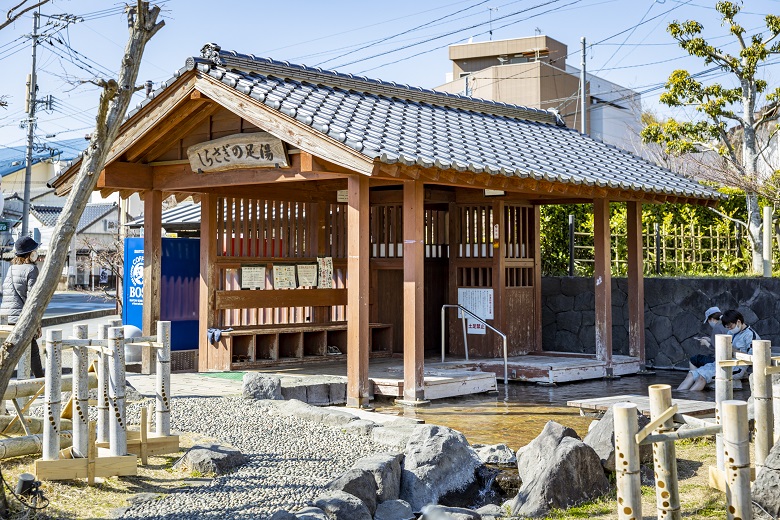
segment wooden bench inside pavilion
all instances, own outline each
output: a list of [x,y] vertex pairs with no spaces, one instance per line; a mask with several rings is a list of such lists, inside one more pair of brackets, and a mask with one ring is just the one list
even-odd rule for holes
[[[112,148],[98,185],[102,193],[141,194],[144,200],[144,334],[151,334],[160,312],[160,243],[163,224],[162,201],[173,195],[178,201],[192,196],[200,205],[199,371],[249,370],[346,359],[348,406],[368,404],[370,358],[398,358],[401,400],[414,404],[426,400],[426,369],[462,371],[476,368],[503,377],[505,368],[502,338],[486,326],[506,334],[509,379],[524,381],[558,382],[638,372],[644,365],[644,307],[641,247],[641,208],[643,203],[682,202],[713,204],[718,195],[701,185],[564,126],[557,113],[450,95],[224,51],[210,43],[130,114]],[[581,355],[546,352],[542,346],[540,208],[541,204],[593,203],[595,228],[596,352]],[[628,204],[629,356],[612,356],[609,203]],[[68,192],[78,170],[78,162],[51,183],[60,195]],[[443,305],[461,305],[476,314],[464,322],[453,307],[441,324]],[[446,363],[440,361],[442,338],[446,345]],[[209,339],[209,330],[221,330],[220,339]]]

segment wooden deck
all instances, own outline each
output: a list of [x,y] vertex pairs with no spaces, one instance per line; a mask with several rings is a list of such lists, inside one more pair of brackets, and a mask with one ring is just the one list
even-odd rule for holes
[[[566,406],[577,407],[583,412],[606,412],[608,408],[617,403],[628,402],[636,404],[639,410],[643,415],[650,416],[649,397],[640,395],[618,395],[620,396],[605,397],[568,401]],[[679,399],[674,398],[672,403],[678,405],[678,414],[682,414],[690,416],[703,416],[715,414],[715,403],[695,400]]]
[[[596,360],[594,355],[565,353],[550,351],[508,358],[508,376],[510,381],[546,383],[552,384],[603,378],[607,375],[605,362]],[[503,381],[504,367],[503,359],[492,359],[451,360],[440,363],[434,363],[426,362],[426,367],[476,369],[494,373],[499,380]],[[638,358],[617,355],[613,357],[613,374],[617,376],[635,374],[640,370],[640,364]]]

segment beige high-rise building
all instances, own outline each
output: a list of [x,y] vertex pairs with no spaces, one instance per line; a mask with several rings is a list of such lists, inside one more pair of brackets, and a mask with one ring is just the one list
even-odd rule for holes
[[[435,90],[535,108],[557,110],[569,127],[581,129],[580,70],[567,64],[568,46],[545,35],[529,37],[453,45],[449,47],[449,58],[452,63],[452,72],[447,74],[447,83],[437,86]],[[641,97],[637,92],[587,73],[586,89],[587,119],[587,133],[598,139],[631,151],[636,151],[637,136],[641,128]],[[579,64],[580,56],[578,52],[575,58]]]

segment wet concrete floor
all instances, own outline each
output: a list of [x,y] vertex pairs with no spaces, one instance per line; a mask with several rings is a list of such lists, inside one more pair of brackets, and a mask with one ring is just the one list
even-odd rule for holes
[[[375,403],[378,412],[421,418],[427,423],[447,426],[458,430],[465,434],[470,443],[492,444],[504,443],[514,450],[525,445],[539,434],[548,420],[553,420],[576,430],[583,438],[593,417],[580,417],[579,409],[565,405],[570,400],[594,398],[628,394],[647,395],[647,386],[655,384],[671,384],[673,391],[673,398],[714,401],[714,390],[678,392],[674,390],[688,373],[683,371],[659,370],[653,375],[642,375],[626,376],[616,380],[596,380],[563,384],[553,387],[546,387],[534,384],[510,383],[507,388],[499,382],[497,394],[485,394],[432,401],[430,405],[414,408],[394,406],[391,401],[381,400]],[[746,390],[734,390],[734,399],[747,399],[750,393]]]

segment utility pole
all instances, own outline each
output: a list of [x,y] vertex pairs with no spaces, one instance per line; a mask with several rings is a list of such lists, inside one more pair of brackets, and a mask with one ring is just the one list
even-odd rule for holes
[[31,73],[28,77],[27,90],[27,127],[28,135],[24,191],[23,208],[22,227],[21,236],[27,236],[29,232],[30,194],[32,167],[33,145],[35,125],[35,115],[37,100],[36,54],[39,35],[38,32],[40,20],[40,11],[33,12],[33,32],[31,36],[32,40],[32,68]]
[[586,37],[581,37],[581,63],[580,86],[581,110],[581,131],[583,134],[587,134],[587,114],[586,91]]

